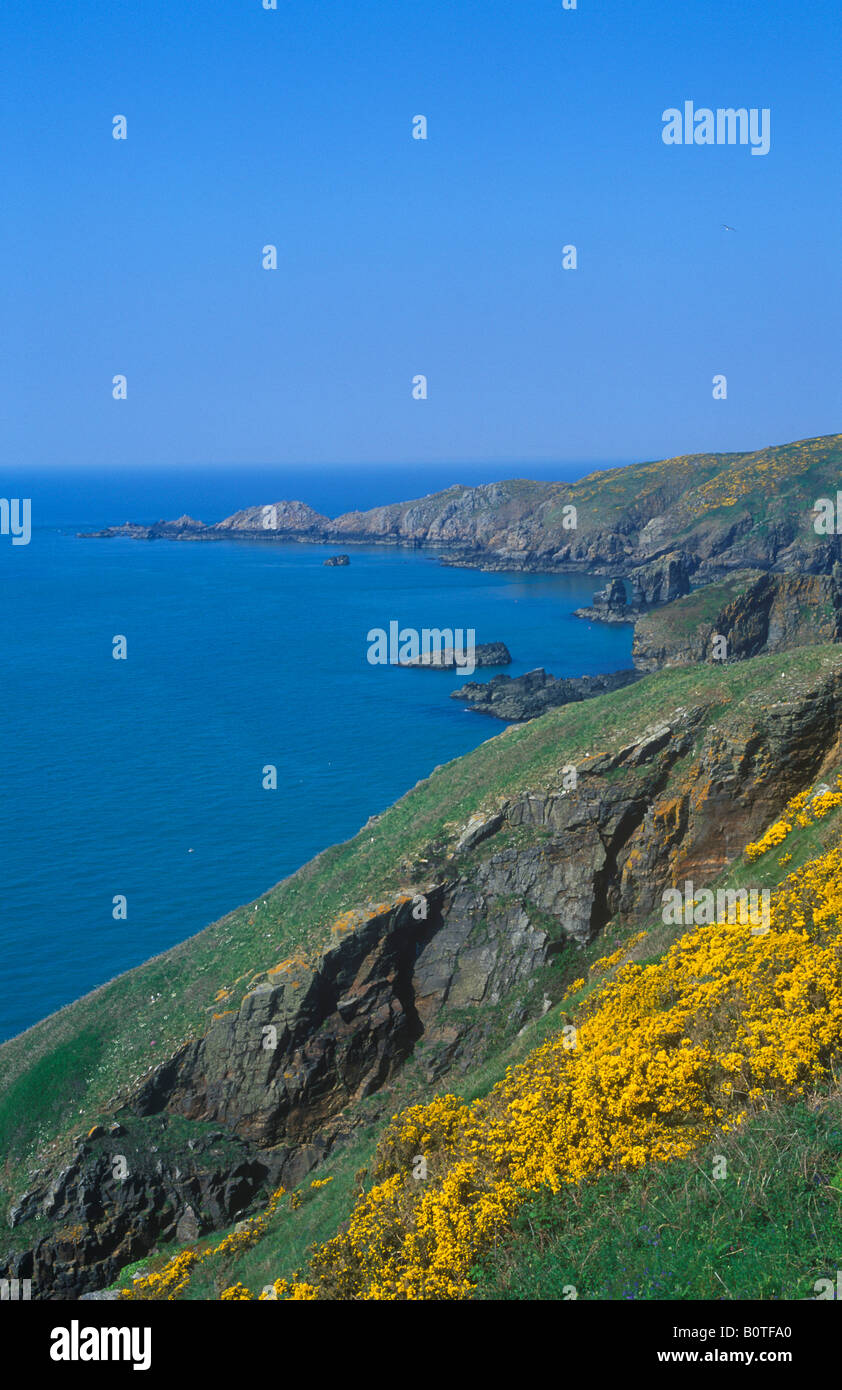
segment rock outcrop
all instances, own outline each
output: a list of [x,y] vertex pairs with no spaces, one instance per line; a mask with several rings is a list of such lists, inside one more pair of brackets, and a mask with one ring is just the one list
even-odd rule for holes
[[630,570],[627,583],[620,578],[612,578],[604,589],[595,593],[592,607],[576,609],[574,615],[591,620],[612,623],[632,622],[651,607],[670,603],[690,592],[690,576],[693,565],[692,558],[673,551],[657,560]]
[[609,623],[633,623],[640,609],[629,602],[625,582],[618,577],[609,581],[605,588],[594,593],[592,605],[574,610],[574,615],[587,620]]
[[213,529],[204,523],[184,515],[172,521],[161,520],[151,525],[146,525],[128,522],[91,533],[84,533],[84,538],[99,538],[122,537],[147,540],[160,539],[191,540],[208,538],[208,533]]
[[[98,1289],[115,1278],[123,1266],[149,1253],[159,1241],[192,1241],[231,1222],[252,1208],[278,1179],[283,1155],[260,1152],[254,1146],[212,1126],[183,1126],[162,1115],[149,1123],[123,1113],[107,1131],[101,1125],[79,1142],[69,1162],[49,1179],[25,1193],[7,1217],[12,1230],[49,1219],[52,1230],[3,1264],[7,1277],[32,1279],[34,1297],[72,1298]],[[319,1150],[312,1148],[310,1167],[319,1160]],[[299,1163],[306,1173],[306,1152]]]
[[691,592],[690,575],[696,566],[693,557],[681,552],[670,552],[657,559],[632,569],[629,575],[632,605],[637,608],[669,603]]
[[639,678],[639,673],[632,669],[601,675],[565,678],[552,676],[541,667],[521,676],[511,677],[501,673],[486,682],[469,682],[451,694],[451,698],[464,701],[479,713],[489,714],[504,720],[520,722],[540,716],[549,709],[591,698],[609,691],[619,689]]
[[636,622],[632,656],[636,669],[645,672],[665,666],[677,666],[717,660],[743,660],[766,652],[796,648],[818,642],[836,642],[842,639],[842,581],[832,576],[769,575],[754,571],[736,572],[727,582],[702,589],[659,612],[648,613]]

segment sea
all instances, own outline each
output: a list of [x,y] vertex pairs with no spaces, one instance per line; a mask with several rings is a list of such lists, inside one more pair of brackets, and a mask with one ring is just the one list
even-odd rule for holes
[[[270,479],[263,471],[218,474],[30,477],[6,494],[32,497],[33,538],[25,547],[0,536],[0,647],[3,792],[0,801],[0,1041],[9,1038],[91,989],[169,947],[288,876],[319,851],[348,837],[435,768],[499,733],[505,725],[448,697],[465,679],[460,673],[369,664],[367,633],[390,625],[474,629],[477,642],[504,641],[512,653],[511,676],[541,666],[558,676],[618,670],[631,664],[631,628],[588,623],[572,616],[602,581],[588,576],[508,575],[442,566],[435,551],[351,546],[349,567],[325,567],[336,546],[238,541],[187,543],[78,538],[77,532],[128,519],[147,522],[187,512],[213,522],[240,507],[296,495],[328,515],[430,492],[455,480],[452,472],[411,477],[378,469]],[[277,789],[264,788],[264,767],[277,768]],[[126,920],[112,917],[117,896],[126,897]],[[113,659],[116,637],[125,638],[126,660]],[[489,679],[496,669],[483,667],[471,679]]]

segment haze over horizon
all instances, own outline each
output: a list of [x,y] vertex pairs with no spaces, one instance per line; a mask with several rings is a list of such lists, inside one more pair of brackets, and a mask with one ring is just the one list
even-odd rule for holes
[[[716,0],[693,11],[666,2],[610,7],[433,0],[420,10],[408,0],[362,0],[351,9],[287,0],[276,11],[220,0],[200,6],[91,0],[79,11],[6,0],[2,163],[7,205],[0,245],[7,271],[3,304],[9,354],[0,385],[4,469],[180,469],[416,466],[420,471],[483,469],[522,475],[710,451],[740,451],[832,432],[842,407],[836,326],[842,306],[838,260],[839,182],[832,174],[842,136],[831,62],[842,32],[838,5],[821,0],[805,15],[782,0],[758,7]],[[747,146],[665,146],[662,113],[689,102],[770,110],[770,152],[756,159]],[[114,375],[126,374],[127,399],[111,399]],[[428,140],[411,138],[416,114],[428,118]],[[428,399],[411,398],[415,375],[428,377]],[[262,249],[277,246],[278,269],[262,269]],[[713,399],[712,378],[727,376],[727,400]],[[116,114],[127,118],[127,140],[111,138]],[[578,268],[563,269],[563,248],[577,246]]]

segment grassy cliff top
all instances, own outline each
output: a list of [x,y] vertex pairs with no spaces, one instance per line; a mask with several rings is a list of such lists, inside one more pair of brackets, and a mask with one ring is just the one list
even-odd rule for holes
[[805,542],[816,543],[811,511],[818,496],[834,496],[842,462],[842,435],[834,434],[741,453],[689,455],[594,472],[573,483],[534,481],[519,479],[472,487],[459,485],[431,495],[337,517],[328,529],[337,534],[384,536],[415,535],[432,541],[461,538],[495,546],[511,544],[538,547],[572,539],[562,527],[565,506],[572,503],[578,510],[577,530],[582,534],[616,531],[628,538],[655,521],[659,529],[655,549],[686,543],[695,532],[731,526],[749,516],[753,530],[792,524],[794,518]]

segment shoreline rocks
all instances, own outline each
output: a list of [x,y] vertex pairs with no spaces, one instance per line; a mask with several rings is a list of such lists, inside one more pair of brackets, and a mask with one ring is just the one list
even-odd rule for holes
[[641,678],[642,673],[631,669],[601,675],[566,678],[556,678],[540,667],[517,678],[500,673],[487,682],[470,682],[451,694],[451,698],[463,700],[480,713],[489,714],[502,719],[521,722],[537,717],[550,709],[586,699],[626,686]]
[[574,616],[589,620],[610,623],[633,623],[651,608],[670,603],[689,594],[691,589],[692,560],[681,552],[671,552],[654,561],[631,570],[625,579],[618,577],[611,578],[603,590],[595,592],[592,606],[587,606],[574,611]]

